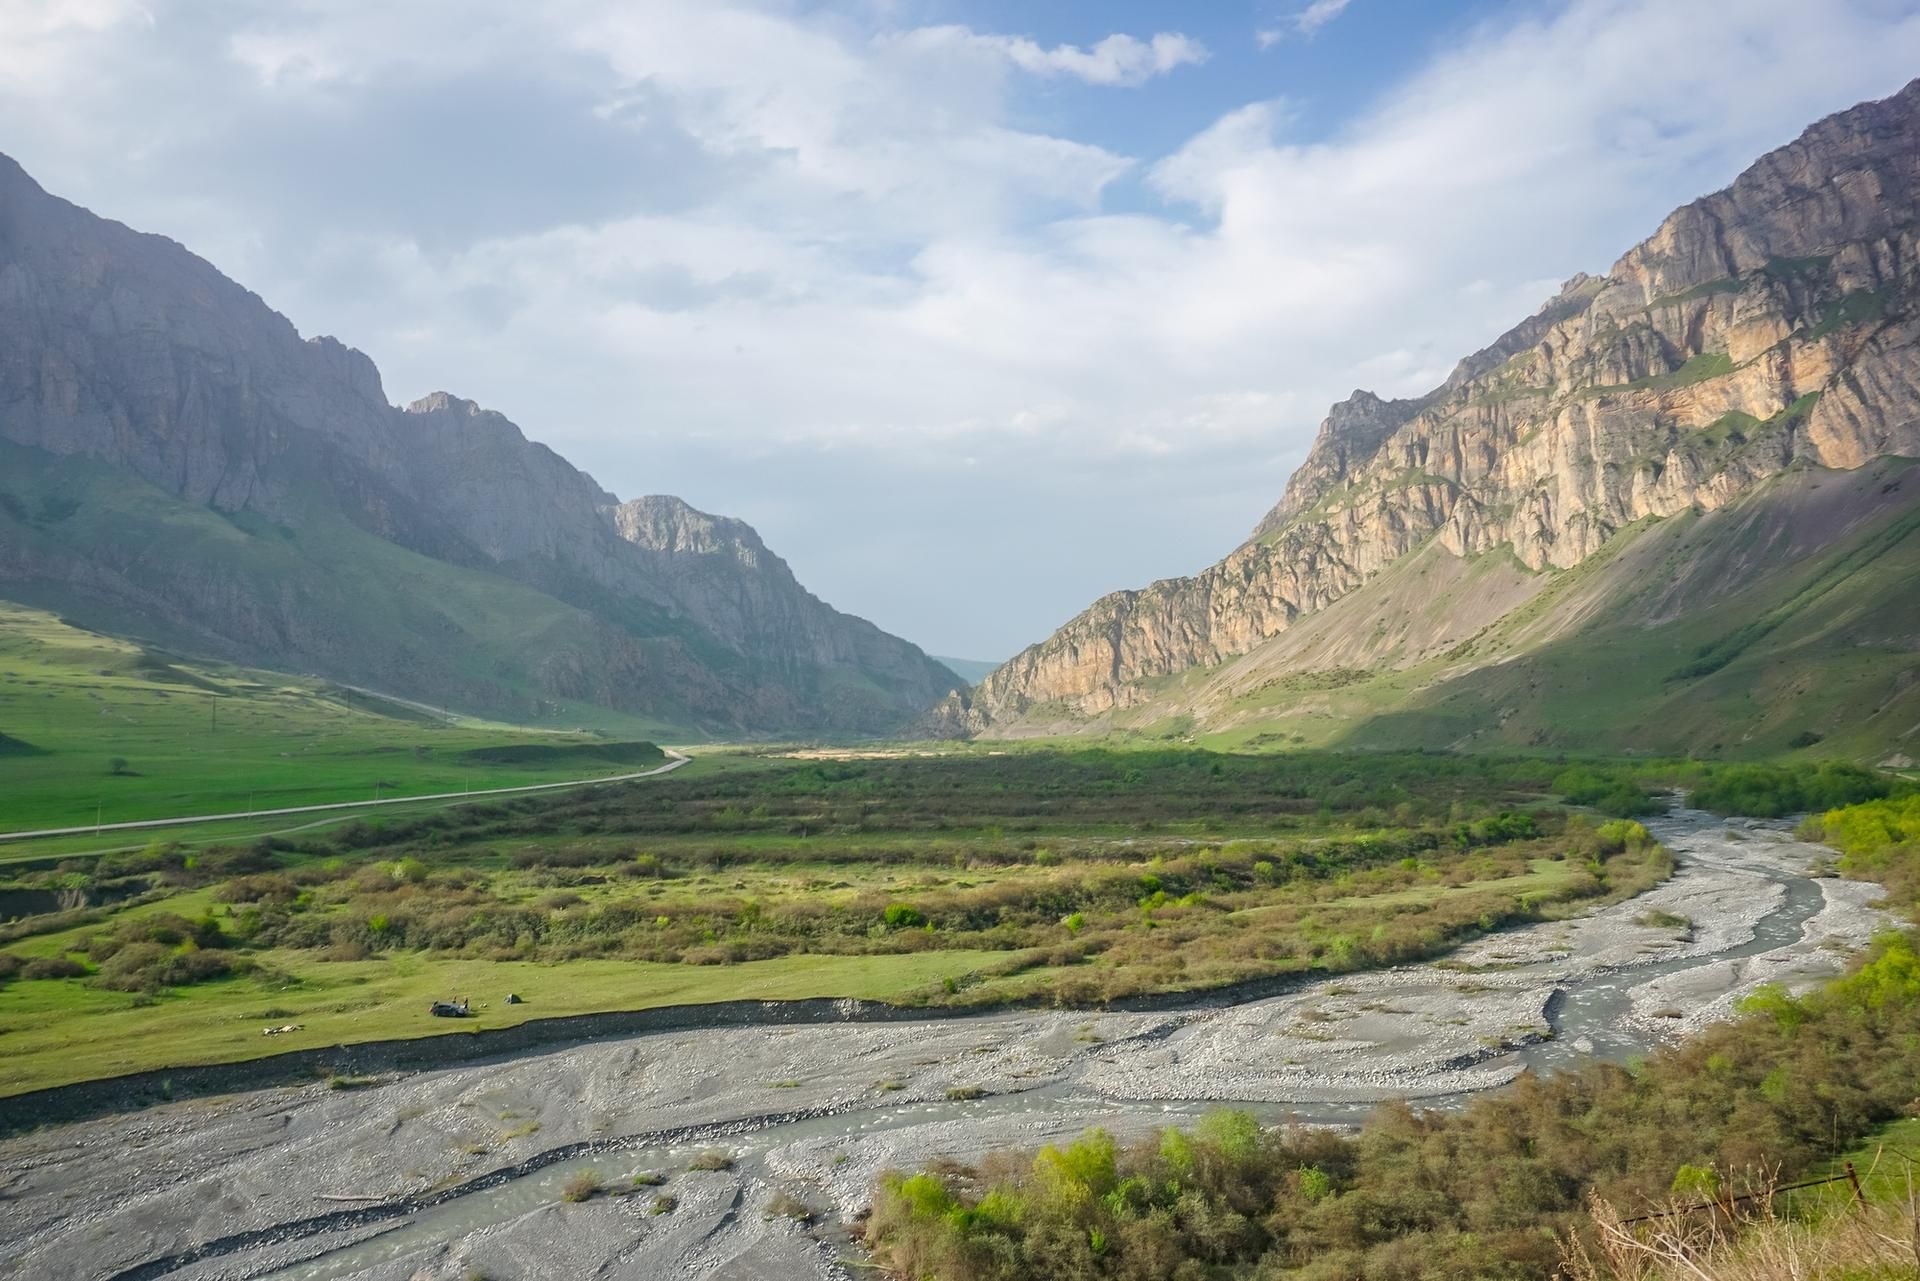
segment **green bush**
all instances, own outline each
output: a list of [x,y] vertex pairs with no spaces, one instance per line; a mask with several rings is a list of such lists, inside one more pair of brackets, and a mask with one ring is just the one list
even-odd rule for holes
[[884,924],[890,929],[916,928],[927,924],[927,917],[912,905],[904,903],[893,903],[886,907],[883,914]]
[[1826,762],[1814,767],[1789,767],[1765,765],[1723,766],[1711,772],[1691,793],[1690,804],[1717,814],[1777,817],[1799,812],[1833,809],[1888,796],[1892,788],[1890,779],[1848,763]]
[[[1909,1107],[1920,1066],[1920,956],[1910,935],[1882,935],[1855,972],[1802,999],[1768,988],[1749,1001],[1743,1018],[1652,1056],[1635,1069],[1596,1062],[1545,1080],[1528,1077],[1455,1113],[1382,1105],[1356,1136],[1298,1127],[1264,1130],[1244,1112],[1210,1112],[1191,1132],[1172,1129],[1123,1148],[1097,1129],[1064,1148],[1047,1147],[1025,1164],[996,1154],[977,1173],[888,1175],[877,1190],[866,1240],[878,1263],[905,1278],[950,1281],[1040,1281],[1057,1277],[1365,1279],[1369,1281],[1541,1281],[1558,1274],[1565,1235],[1580,1231],[1589,1194],[1634,1206],[1718,1189],[1726,1171],[1751,1171],[1758,1182],[1798,1175]],[[1728,1193],[1753,1191],[1742,1174]]]
[[31,980],[75,978],[86,976],[89,972],[85,965],[66,956],[36,958],[26,962],[19,972],[21,978]]
[[572,1203],[580,1203],[590,1200],[602,1191],[603,1183],[596,1171],[582,1171],[571,1176],[563,1186],[560,1199]]

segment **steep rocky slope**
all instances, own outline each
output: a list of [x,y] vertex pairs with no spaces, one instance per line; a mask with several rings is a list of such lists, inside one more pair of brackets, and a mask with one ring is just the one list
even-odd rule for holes
[[745,523],[700,513],[674,497],[621,501],[502,416],[442,392],[397,410],[369,358],[329,338],[302,339],[289,321],[177,244],[106,221],[42,191],[14,162],[0,156],[0,499],[0,592],[62,609],[84,624],[116,627],[264,665],[305,668],[487,711],[532,715],[554,699],[590,702],[716,731],[881,731],[897,726],[960,683],[915,647],[818,601]]
[[[1601,278],[1575,277],[1535,315],[1462,363],[1445,383],[1417,401],[1385,401],[1363,390],[1333,409],[1282,499],[1238,550],[1202,573],[1108,596],[943,709],[945,725],[996,734],[1062,728],[1162,704],[1167,678],[1244,656],[1424,549],[1458,562],[1499,552],[1526,578],[1544,581],[1586,562],[1637,521],[1716,511],[1793,467],[1857,468],[1879,457],[1920,454],[1920,319],[1913,310],[1920,246],[1920,80],[1893,97],[1832,116],[1746,170],[1729,188],[1679,209]],[[1465,593],[1451,605],[1462,637],[1481,626],[1490,599]]]

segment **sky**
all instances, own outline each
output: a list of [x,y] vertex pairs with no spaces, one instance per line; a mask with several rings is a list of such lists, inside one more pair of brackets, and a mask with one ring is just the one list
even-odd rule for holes
[[0,146],[55,194],[189,246],[295,321],[370,353],[397,404],[443,388],[503,412],[623,498],[659,492],[750,521],[817,595],[943,655],[1001,660],[1109,591],[1201,568],[1236,547],[1281,492],[1331,403],[1357,388],[1413,396],[1536,308],[1576,271],[1601,272],[1675,206],[1714,189],[1823,114],[1896,91],[1920,69],[1920,0],[1205,0],[840,0],[0,0]]

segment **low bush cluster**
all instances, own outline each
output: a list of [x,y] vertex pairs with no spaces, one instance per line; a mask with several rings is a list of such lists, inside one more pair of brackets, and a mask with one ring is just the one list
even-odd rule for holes
[[1546,1278],[1557,1274],[1567,1233],[1582,1231],[1586,1198],[1596,1193],[1626,1207],[1663,1201],[1684,1166],[1723,1172],[1730,1183],[1768,1167],[1790,1176],[1914,1105],[1920,1067],[1920,958],[1907,935],[1883,936],[1854,974],[1803,1000],[1766,990],[1741,1017],[1631,1068],[1601,1063],[1543,1080],[1529,1078],[1454,1115],[1383,1106],[1355,1137],[1306,1128],[1262,1129],[1248,1114],[1212,1113],[1193,1131],[1171,1130],[1124,1148],[1099,1131],[1027,1159],[1004,1153],[969,1171],[887,1175],[879,1187],[865,1239],[879,1261],[901,1277],[950,1281],[1092,1281],[1096,1278],[1193,1281],[1227,1275],[1307,1281],[1467,1281],[1480,1278]]
[[1838,808],[1890,795],[1895,783],[1886,776],[1847,763],[1827,762],[1814,766],[1728,765],[1710,772],[1690,791],[1691,804],[1717,814],[1771,817]]
[[117,991],[154,993],[165,987],[181,986],[223,977],[251,968],[250,960],[227,947],[227,939],[218,921],[209,915],[193,921],[171,913],[155,913],[124,920],[114,931],[91,935],[84,944],[87,957],[97,967],[96,984]]

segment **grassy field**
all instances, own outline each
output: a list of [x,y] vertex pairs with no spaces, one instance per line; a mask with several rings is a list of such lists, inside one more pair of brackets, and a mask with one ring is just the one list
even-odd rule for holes
[[[0,1094],[124,1071],[238,1059],[287,1049],[442,1033],[558,1015],[748,997],[863,996],[910,1004],[986,1005],[1024,998],[1075,1005],[1292,973],[1335,973],[1433,955],[1489,929],[1563,913],[1597,897],[1631,893],[1665,875],[1665,857],[1635,824],[1570,818],[1552,799],[1556,765],[1449,757],[1225,757],[1203,752],[963,752],[842,760],[766,751],[703,757],[679,773],[627,786],[371,816],[270,840],[190,846],[168,842],[18,871],[0,889],[0,940]],[[427,1001],[462,994],[484,1002],[479,1019],[463,1025],[427,1018]],[[266,1039],[266,1025],[301,1024],[301,1031]]]
[[[185,660],[74,628],[43,612],[0,603],[0,831],[73,826],[522,785],[646,769],[664,758],[650,745],[454,718],[315,680]],[[0,858],[21,853],[1,846]]]
[[[233,1062],[279,1051],[373,1040],[443,1035],[516,1025],[531,1019],[743,999],[787,999],[822,996],[901,1001],[939,987],[943,979],[1000,958],[982,954],[934,952],[911,956],[801,956],[721,968],[610,960],[581,960],[561,965],[411,955],[320,965],[294,953],[265,952],[258,959],[277,973],[270,977],[209,984],[141,1001],[74,982],[19,982],[0,994],[0,1033],[7,1052],[0,1064],[0,1096],[70,1081],[168,1066]],[[432,1019],[425,1014],[429,1001],[465,995],[479,1006],[477,1018],[456,1022]],[[266,1038],[261,1028],[296,1023],[301,1032]],[[508,992],[521,996],[523,1004],[505,1004]]]

